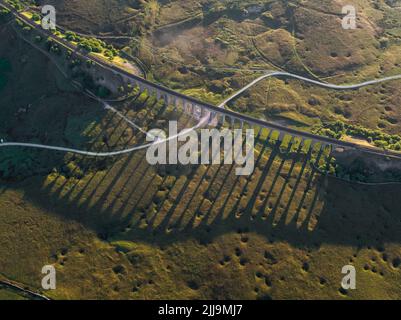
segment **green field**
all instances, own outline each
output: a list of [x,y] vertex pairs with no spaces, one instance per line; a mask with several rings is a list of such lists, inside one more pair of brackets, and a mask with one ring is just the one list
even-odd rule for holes
[[0,300],[26,300],[26,298],[13,291],[6,289],[4,289],[0,288]]
[[7,82],[7,72],[8,74],[11,70],[10,66],[9,61],[4,59],[0,59],[0,91],[6,86]]
[[[238,177],[231,165],[149,166],[143,151],[105,160],[37,150],[3,148],[0,152],[0,269],[3,277],[56,299],[401,299],[401,206],[398,200],[400,184],[373,185],[350,182],[320,174],[313,165],[319,153],[286,152],[286,147],[261,139],[256,144],[256,170],[250,177]],[[397,14],[383,1],[359,0],[362,27],[351,34],[337,29],[337,13],[344,1],[191,1],[116,1],[85,0],[81,1],[56,1],[59,23],[69,30],[108,37],[128,35],[133,39],[105,38],[108,42],[137,56],[149,70],[148,77],[185,93],[216,104],[231,93],[256,77],[251,68],[268,69],[277,68],[338,83],[349,83],[399,72],[401,67],[400,40],[397,36]],[[74,147],[94,151],[110,151],[144,143],[144,136],[112,112],[72,87],[49,59],[20,39],[11,27],[0,29],[0,79],[8,79],[0,93],[0,138],[10,141],[33,142]],[[327,121],[339,121],[391,134],[400,134],[400,82],[394,82],[350,92],[334,92],[293,81],[279,79],[262,83],[230,105],[232,109],[306,130],[320,128]],[[111,105],[145,129],[166,128],[167,120],[178,119],[181,128],[194,124],[194,120],[144,93],[135,92],[126,100]],[[357,291],[340,291],[341,268],[349,263],[357,269]],[[47,264],[55,265],[57,272],[57,290],[45,292],[41,287],[41,268]],[[24,298],[15,292],[0,287],[0,299]],[[379,173],[359,168],[358,174],[385,180]],[[249,4],[260,4],[260,12],[249,15]]]

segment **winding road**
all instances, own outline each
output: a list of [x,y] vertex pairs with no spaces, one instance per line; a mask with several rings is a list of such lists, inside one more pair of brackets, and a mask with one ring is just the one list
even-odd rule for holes
[[[209,115],[200,121],[196,126],[184,130],[178,134],[162,140],[158,140],[152,143],[146,144],[112,152],[94,152],[57,146],[52,146],[40,144],[28,143],[9,142],[0,144],[0,147],[18,147],[37,148],[72,153],[89,156],[100,157],[109,157],[121,155],[148,148],[152,145],[164,143],[177,138],[190,132],[198,129],[205,125],[209,119]],[[368,81],[357,84],[343,85],[339,85],[321,82],[297,75],[285,72],[271,71],[253,81],[232,95],[217,106],[219,108],[224,108],[226,104],[233,100],[258,83],[270,77],[284,77],[297,79],[305,82],[310,83],[326,88],[337,90],[352,90],[388,81],[401,80],[401,75],[397,75]],[[154,139],[155,138],[141,128],[126,117],[122,116],[125,121],[146,135],[147,135]],[[121,113],[103,101],[99,100],[104,103],[105,109],[110,110],[121,116]]]
[[[281,71],[268,71],[226,99],[217,106],[210,105],[197,100],[132,74],[116,66],[102,60],[89,54],[76,53],[99,64],[103,67],[132,78],[142,83],[146,86],[151,86],[178,98],[185,99],[192,103],[205,106],[209,111],[216,112],[240,119],[256,125],[263,126],[277,130],[282,130],[290,134],[296,135],[340,146],[359,149],[368,152],[385,155],[392,155],[401,159],[401,154],[390,151],[383,150],[361,146],[356,144],[324,137],[301,131],[289,128],[228,110],[221,111],[227,104],[258,83],[272,77],[277,78],[288,78],[295,79],[332,90],[354,90],[368,86],[401,79],[401,74],[371,80],[355,84],[350,84],[338,85],[319,81],[311,79],[298,75]],[[182,131],[178,134],[162,140],[160,139],[150,143],[121,150],[110,152],[95,152],[65,147],[31,143],[11,142],[7,142],[0,144],[0,148],[11,147],[20,147],[50,150],[96,157],[109,157],[121,155],[144,149],[156,144],[160,144],[177,138],[190,132],[198,129],[208,123],[210,117],[210,113],[201,119],[197,125]],[[75,49],[73,45],[58,38],[54,35],[41,29],[40,26],[33,24],[24,16],[0,0],[0,6],[11,10],[12,14],[42,32],[44,32],[58,42],[62,41],[63,45]],[[129,119],[124,117],[124,120],[145,134],[149,136],[147,132],[143,130],[135,124]],[[107,110],[108,109],[118,113],[118,111],[109,105],[105,105]]]

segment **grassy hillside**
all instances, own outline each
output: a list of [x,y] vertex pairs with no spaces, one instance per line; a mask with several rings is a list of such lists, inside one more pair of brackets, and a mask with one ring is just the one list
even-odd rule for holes
[[[150,76],[175,89],[192,91],[205,90],[220,97],[226,96],[257,77],[262,70],[279,69],[334,83],[353,83],[381,76],[400,73],[401,57],[398,50],[400,42],[398,17],[401,13],[399,9],[393,2],[361,0],[355,2],[358,14],[358,28],[354,30],[343,30],[341,26],[341,10],[347,1],[258,1],[254,0],[221,2],[213,0],[193,1],[154,1],[109,1],[92,0],[83,2],[59,1],[55,4],[59,11],[59,23],[68,29],[101,36],[107,41],[138,57],[150,69]],[[268,119],[300,122],[305,129],[311,130],[311,126],[320,126],[327,122],[339,120],[392,134],[399,134],[401,115],[398,106],[400,83],[396,82],[354,92],[338,93],[293,81],[270,80],[260,84],[230,106],[234,109]]]
[[[21,283],[40,292],[41,269],[44,264],[54,264],[57,271],[57,290],[45,293],[52,298],[209,299],[256,299],[315,298],[320,299],[401,298],[401,269],[399,185],[372,186],[346,182],[320,175],[310,161],[318,156],[316,150],[307,154],[285,152],[286,146],[279,147],[274,140],[257,142],[256,171],[249,177],[236,177],[233,166],[148,166],[143,151],[105,161],[85,157],[21,149],[4,149],[0,154],[0,276]],[[174,87],[216,101],[255,76],[249,72],[225,69],[232,66],[248,69],[252,67],[269,68],[274,64],[295,72],[322,76],[342,74],[347,81],[394,72],[398,62],[397,38],[391,37],[387,48],[378,47],[383,33],[379,29],[391,10],[381,2],[378,9],[366,1],[359,2],[372,24],[352,35],[326,30],[323,17],[338,9],[342,1],[305,1],[295,7],[284,1],[266,1],[261,13],[244,16],[247,6],[257,1],[87,1],[59,1],[62,22],[71,29],[97,33],[128,34],[132,22],[115,23],[116,19],[139,19],[143,24],[134,34],[141,42],[128,43],[151,68],[153,77]],[[114,150],[142,143],[144,137],[115,114],[77,92],[44,56],[21,41],[7,28],[1,35],[0,59],[10,62],[11,71],[0,96],[0,135],[9,141],[30,141],[71,146],[97,151]],[[376,128],[378,114],[385,125],[379,128],[399,134],[398,122],[385,120],[386,116],[397,119],[397,83],[346,93],[333,93],[294,82],[275,80],[259,86],[231,107],[305,128],[318,125],[322,117],[341,119]],[[180,127],[189,126],[194,121],[142,93],[113,106],[145,129],[165,127],[168,119],[179,119]],[[341,267],[352,263],[357,269],[357,291],[340,291]],[[344,49],[332,52],[343,39],[367,48],[348,53]],[[0,298],[14,298],[13,293],[0,289]],[[313,20],[321,29],[313,31],[307,22]],[[320,35],[330,31],[327,42]]]
[[17,293],[14,292],[10,290],[1,288],[0,291],[0,300],[25,300],[25,298]]

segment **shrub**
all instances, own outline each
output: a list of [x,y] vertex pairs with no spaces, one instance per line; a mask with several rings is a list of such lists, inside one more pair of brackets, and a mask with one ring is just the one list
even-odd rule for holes
[[97,39],[91,38],[87,39],[81,39],[81,40],[78,45],[82,48],[89,52],[93,52],[100,53],[103,51],[103,42]]
[[20,19],[16,18],[15,21],[18,26],[22,28],[24,27],[24,24]]
[[81,38],[77,36],[76,33],[75,33],[71,31],[66,31],[65,36],[68,41],[79,41],[80,39]]
[[3,9],[1,10],[0,11],[0,16],[8,16],[10,13],[11,12],[7,9]]
[[87,60],[86,63],[87,68],[91,68],[93,64],[93,61],[91,60]]
[[34,21],[40,21],[41,19],[40,15],[36,13],[33,13],[32,18]]
[[401,137],[397,135],[391,135],[384,133],[379,130],[373,130],[360,126],[347,124],[341,121],[337,121],[332,123],[326,124],[324,128],[317,132],[325,136],[333,138],[340,139],[344,135],[349,135],[365,139],[376,146],[381,148],[385,148],[397,151],[401,149]]

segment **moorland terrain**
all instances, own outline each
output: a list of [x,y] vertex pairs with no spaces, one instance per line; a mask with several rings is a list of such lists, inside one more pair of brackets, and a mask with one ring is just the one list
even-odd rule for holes
[[[43,151],[19,149],[0,150],[0,276],[40,292],[41,269],[44,264],[55,264],[57,272],[57,289],[44,293],[51,298],[209,299],[352,298],[400,298],[401,256],[401,208],[397,199],[401,186],[397,184],[367,184],[339,179],[320,173],[309,159],[319,157],[316,153],[288,153],[272,141],[260,139],[257,144],[257,162],[255,172],[249,177],[236,177],[233,166],[149,166],[143,151],[107,160]],[[203,100],[216,104],[260,74],[260,70],[283,70],[334,83],[350,83],[401,73],[401,12],[396,1],[357,0],[359,29],[350,31],[341,29],[341,7],[349,1],[309,1],[127,0],[100,0],[68,1],[49,1],[58,9],[58,23],[67,30],[101,39],[140,61],[149,79]],[[113,150],[141,142],[145,138],[114,113],[103,109],[100,103],[84,95],[68,81],[49,58],[22,39],[18,32],[3,21],[0,27],[0,136],[8,141],[23,141],[72,146],[98,151]],[[355,91],[336,92],[291,80],[272,79],[258,85],[228,106],[232,109],[308,131],[321,132],[335,121],[395,136],[401,133],[400,82],[392,82]],[[145,128],[163,127],[168,119],[179,119],[183,128],[194,121],[187,115],[181,114],[152,97],[134,90],[129,99],[113,103],[114,107]],[[355,265],[358,275],[358,290],[340,290],[341,267],[347,264]],[[20,293],[0,286],[0,298],[15,298]]]

